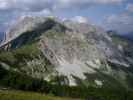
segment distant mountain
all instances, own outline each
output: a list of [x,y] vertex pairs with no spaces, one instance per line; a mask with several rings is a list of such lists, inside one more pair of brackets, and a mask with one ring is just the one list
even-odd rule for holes
[[[116,35],[112,32],[107,32],[95,26],[88,24],[81,23],[70,21],[60,21],[55,18],[47,17],[25,17],[17,21],[15,25],[10,28],[6,33],[6,37],[3,44],[0,45],[1,50],[4,50],[0,54],[0,63],[2,67],[9,71],[20,73],[34,78],[41,79],[45,80],[55,85],[59,80],[60,84],[64,84],[70,86],[75,86],[82,85],[87,87],[90,86],[94,87],[119,88],[133,89],[132,79],[133,77],[133,49],[132,45],[129,41],[125,39],[120,36]],[[6,76],[5,79],[6,81],[8,76]],[[57,79],[58,76],[58,81]]]
[[128,39],[132,41],[133,41],[133,32],[131,33],[125,34],[124,36]]
[[0,44],[4,38],[4,32],[0,32]]
[[133,33],[123,34],[121,34],[113,30],[110,30],[106,32],[111,36],[115,36],[120,37],[131,42],[132,40],[133,42]]

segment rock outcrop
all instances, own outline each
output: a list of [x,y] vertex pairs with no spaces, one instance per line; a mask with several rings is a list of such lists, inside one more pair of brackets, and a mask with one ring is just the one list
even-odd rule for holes
[[[19,72],[19,71],[23,71],[27,73],[27,75],[34,76],[32,77],[42,78],[46,80],[50,81],[56,76],[65,76],[68,81],[67,85],[79,85],[81,81],[85,85],[93,85],[95,84],[100,86],[105,85],[115,86],[119,82],[123,86],[129,88],[130,84],[127,76],[133,77],[133,57],[125,54],[127,47],[131,47],[130,43],[126,40],[121,40],[121,38],[117,39],[120,42],[116,42],[116,37],[112,37],[106,32],[100,28],[92,25],[82,23],[78,23],[70,21],[59,21],[58,19],[49,17],[33,17],[23,17],[18,21],[7,31],[5,40],[1,45],[1,49],[6,47],[8,44],[8,52],[17,52],[18,49],[20,54],[25,52],[27,46],[32,46],[31,53],[34,48],[37,52],[32,53],[28,55],[23,57],[23,62],[20,62],[15,69]],[[13,64],[7,63],[8,67],[9,65],[12,69]],[[3,59],[1,64],[6,63]],[[27,56],[31,56],[29,60]],[[20,49],[24,48],[26,48],[21,51]],[[17,59],[19,58],[14,58]]]

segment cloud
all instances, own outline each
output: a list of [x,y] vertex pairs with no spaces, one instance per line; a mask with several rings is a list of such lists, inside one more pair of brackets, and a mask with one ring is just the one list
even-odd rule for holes
[[0,0],[0,12],[3,11],[8,11],[12,12],[16,11],[23,12],[39,12],[45,10],[43,9],[48,9],[52,11],[53,11],[65,8],[66,9],[72,9],[70,8],[79,9],[85,9],[91,7],[89,6],[99,5],[97,4],[101,5],[114,4],[112,5],[117,4],[119,4],[123,2],[124,1],[126,0]]
[[0,3],[0,9],[3,10],[8,9],[8,4],[9,3],[2,1]]
[[0,10],[9,10],[10,9],[12,11],[18,10],[21,11],[30,11],[34,12],[44,10],[45,8],[50,9],[51,9],[53,2],[52,4],[51,0],[0,0]]
[[128,4],[126,9],[130,12],[133,12],[133,4],[129,4],[131,3]]
[[30,11],[40,11],[47,8],[48,9],[64,8],[79,7],[79,8],[82,7],[88,7],[88,5],[97,4],[115,4],[123,2],[125,0],[0,0],[0,10],[15,10]]
[[118,14],[113,14],[109,16],[106,16],[105,20],[104,23],[105,21],[104,26],[105,28],[115,30],[122,34],[131,33],[133,32],[133,3],[128,3],[124,11]]
[[75,22],[82,23],[88,23],[88,18],[81,16],[76,16],[70,19],[71,20]]
[[98,4],[107,4],[120,3],[126,0],[56,0],[59,2],[63,4],[83,4],[88,3],[95,4],[93,3]]
[[[68,11],[72,9],[78,10],[77,9],[85,10],[90,7],[92,6],[99,5],[107,5],[109,4],[114,5],[122,3],[122,2],[126,0],[0,0],[0,15],[4,15],[2,16],[0,16],[0,18],[4,18],[7,13],[9,16],[2,20],[8,21],[8,19],[12,20],[12,19],[22,15],[51,15],[55,12],[57,12],[61,10],[64,11],[64,9],[67,9]],[[78,21],[79,19],[85,22],[85,19],[80,17],[77,17]]]
[[91,7],[89,6],[102,5],[106,5],[110,4],[114,5],[122,3],[122,2],[126,0],[54,0],[56,1],[54,7],[55,8],[59,9],[62,8],[60,9],[65,8],[73,8],[78,9],[76,8],[81,9],[85,8],[84,9]]
[[94,0],[94,2],[98,3],[96,2],[101,3],[107,4],[112,3],[120,3],[124,1],[125,0]]
[[50,15],[52,11],[53,4],[52,0],[0,0],[0,20],[4,20],[0,23],[1,28],[0,26],[0,30],[5,29],[5,26],[7,26],[3,23],[7,22],[5,23],[10,23],[11,21],[12,20],[13,20],[20,16],[27,15]]
[[10,24],[7,22],[4,22],[0,23],[1,28],[0,26],[0,32],[4,32],[8,26]]
[[116,30],[120,33],[123,34],[129,33],[133,32],[133,22],[132,18],[133,20],[133,15],[128,13],[123,13],[119,14],[113,15],[106,17],[106,21],[105,22],[107,23],[104,24],[106,28]]

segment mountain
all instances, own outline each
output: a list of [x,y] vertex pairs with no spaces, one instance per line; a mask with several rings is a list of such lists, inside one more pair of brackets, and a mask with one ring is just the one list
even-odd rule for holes
[[122,34],[114,30],[109,30],[106,32],[110,35],[116,35],[114,36],[118,35],[117,36],[122,38],[131,42],[133,41],[133,32],[123,34],[125,33],[122,33]]
[[128,39],[132,41],[133,41],[133,32],[123,35]]
[[3,40],[4,36],[4,32],[0,32],[0,44]]
[[[131,90],[133,89],[133,50],[132,43],[126,39],[123,38],[110,32],[110,33],[105,32],[104,30],[100,28],[90,24],[74,22],[70,20],[62,21],[56,18],[52,17],[35,17],[30,16],[24,17],[19,19],[6,33],[5,39],[0,46],[0,64],[2,69],[9,71],[14,72],[34,78],[38,79],[42,79],[56,85],[57,81],[64,85],[73,86],[80,86],[80,85],[88,87],[89,86],[96,87],[115,88],[113,89],[120,88],[125,88]],[[4,77],[2,81],[5,81]],[[1,81],[0,84],[4,84]]]

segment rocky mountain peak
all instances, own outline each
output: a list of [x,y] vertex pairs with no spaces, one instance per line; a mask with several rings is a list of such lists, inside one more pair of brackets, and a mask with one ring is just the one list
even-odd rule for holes
[[31,31],[36,28],[40,25],[53,18],[51,17],[46,17],[32,16],[23,16],[19,18],[12,26],[13,27],[10,27],[6,33],[6,40],[4,41],[7,41],[13,38],[15,38],[21,34],[27,31]]
[[[31,46],[34,52],[28,52],[31,60],[27,59],[27,55],[23,59],[24,62],[21,63],[17,66],[25,65],[26,67],[23,66],[16,70],[22,70],[27,72],[27,75],[30,75],[34,77],[40,78],[40,77],[46,80],[51,80],[51,77],[58,75],[62,76],[60,75],[66,76],[69,82],[69,85],[77,85],[77,79],[81,80],[85,82],[89,80],[93,81],[95,84],[97,79],[102,84],[104,84],[104,81],[108,83],[108,79],[103,76],[110,76],[115,79],[119,77],[122,83],[126,78],[127,72],[132,73],[130,69],[133,64],[132,57],[125,55],[125,49],[124,51],[125,45],[122,43],[128,43],[119,39],[116,44],[116,40],[109,35],[102,29],[93,25],[84,23],[79,23],[71,21],[60,21],[53,17],[37,17],[27,16],[29,17],[24,17],[20,19],[7,31],[6,36],[5,42],[1,46],[1,48],[5,48],[9,50],[17,50],[20,48],[24,48],[19,53],[24,55],[23,53],[29,51],[24,49],[30,46]],[[44,68],[44,64],[46,59],[49,61],[50,65]],[[98,77],[89,78],[88,75],[93,75],[95,76],[100,75],[100,78]],[[45,69],[50,70],[47,74]],[[15,54],[14,58],[17,59]],[[39,70],[43,68],[43,71]],[[89,82],[85,83],[89,85]],[[37,69],[37,71],[32,69]]]

